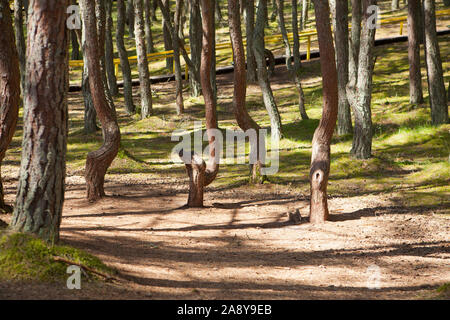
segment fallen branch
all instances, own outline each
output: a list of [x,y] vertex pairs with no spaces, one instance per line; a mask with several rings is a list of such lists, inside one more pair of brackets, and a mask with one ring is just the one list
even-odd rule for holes
[[101,272],[89,267],[79,263],[72,261],[66,259],[58,256],[54,256],[53,259],[54,261],[61,262],[71,265],[75,265],[80,267],[90,272],[98,275],[103,277],[107,280],[114,280],[120,282],[120,279],[114,277]]

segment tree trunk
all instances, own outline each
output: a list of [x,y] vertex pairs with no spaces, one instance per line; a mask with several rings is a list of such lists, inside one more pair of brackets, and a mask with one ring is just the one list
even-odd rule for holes
[[23,95],[24,93],[25,84],[26,64],[26,58],[25,54],[26,48],[25,39],[23,29],[24,22],[23,19],[23,0],[14,0],[14,17],[15,37],[15,41],[17,48],[18,55],[19,61],[20,71],[21,89]]
[[[218,91],[216,79],[216,26],[213,18],[212,28],[211,30],[212,32],[212,49],[211,58],[210,79],[213,92],[214,102],[217,105]],[[217,0],[209,0],[212,2],[212,6],[213,16],[214,17],[216,5],[215,7],[215,1]],[[215,110],[214,108],[214,112],[216,112]]]
[[352,133],[352,122],[349,102],[348,101],[346,91],[349,75],[349,39],[348,16],[348,1],[342,1],[336,0],[335,5],[336,23],[335,30],[336,58],[338,77],[339,104],[338,111],[337,135],[346,135]]
[[280,139],[282,135],[281,130],[281,120],[268,77],[266,66],[266,62],[264,50],[265,46],[264,41],[265,9],[267,5],[267,0],[258,0],[258,6],[256,22],[253,41],[253,49],[257,65],[258,80],[263,96],[264,103],[269,115],[271,123],[271,134],[274,139]]
[[135,22],[134,19],[135,17],[133,0],[127,0],[126,12],[129,30],[129,38],[135,38],[135,33],[134,26]]
[[428,88],[430,100],[432,123],[435,125],[444,124],[449,122],[448,109],[446,100],[446,96],[439,45],[436,33],[436,25],[435,4],[435,0],[424,0],[423,3],[424,21],[425,27],[425,48],[426,64],[428,79]]
[[124,0],[117,0],[117,18],[116,39],[116,43],[118,50],[123,78],[124,94],[125,106],[126,112],[130,115],[136,112],[135,106],[133,102],[132,89],[132,81],[131,70],[126,49],[124,43],[125,16],[126,13],[125,8]]
[[201,70],[200,70],[202,90],[205,103],[205,109],[206,125],[209,143],[210,158],[207,166],[201,156],[189,152],[181,151],[180,155],[186,164],[186,170],[190,179],[190,185],[188,202],[187,206],[192,207],[203,207],[203,196],[204,188],[212,182],[218,174],[220,156],[219,158],[220,148],[217,146],[220,141],[216,141],[214,131],[217,127],[216,106],[213,91],[211,84],[211,70],[213,46],[214,12],[214,5],[211,0],[200,0],[202,17],[203,35],[201,61]]
[[262,166],[259,149],[258,150],[259,133],[260,127],[251,117],[248,112],[245,105],[246,99],[246,80],[245,57],[241,28],[241,24],[239,6],[239,0],[228,0],[228,18],[231,42],[233,51],[234,71],[234,84],[233,109],[235,116],[237,122],[242,131],[246,132],[251,129],[255,131],[256,135],[255,141],[250,138],[251,155],[256,155],[256,159],[253,159],[250,155],[251,176],[250,182],[255,183],[262,182],[256,180],[262,175],[258,171]]
[[71,60],[81,60],[82,57],[80,52],[78,40],[76,32],[73,30],[72,29],[70,33],[72,50],[71,56]]
[[153,36],[151,26],[152,28],[151,9],[151,0],[144,0],[144,6],[145,26],[146,43],[147,47],[147,53],[151,53],[155,52],[153,41]]
[[[365,9],[364,12],[362,26],[358,66],[358,78],[355,87],[352,83],[347,86],[347,96],[353,107],[355,123],[352,148],[351,153],[358,159],[367,159],[371,157],[372,141],[371,99],[372,93],[372,76],[375,63],[374,54],[374,48],[376,28],[371,28],[368,24],[369,14]],[[376,5],[376,0],[364,0],[363,9],[371,5]]]
[[86,29],[86,42],[87,44],[85,54],[87,57],[89,73],[89,82],[92,95],[93,101],[97,114],[102,126],[103,136],[104,141],[102,146],[97,150],[88,153],[86,163],[85,175],[87,187],[87,197],[89,201],[94,201],[104,196],[104,178],[108,168],[118,153],[120,142],[120,133],[115,114],[108,104],[102,79],[102,74],[99,61],[102,54],[99,49],[95,15],[91,14],[95,9],[95,4],[90,0],[80,0],[83,22]]
[[392,11],[399,10],[399,0],[392,0],[391,5],[391,9],[394,10]]
[[362,11],[362,6],[360,0],[352,0],[352,17],[351,26],[352,24],[351,33],[350,43],[349,50],[349,81],[353,88],[356,84],[358,77],[358,65],[360,46],[361,27]]
[[202,22],[201,17],[199,0],[191,0],[190,5],[190,24],[189,35],[190,43],[191,59],[194,67],[189,69],[189,75],[191,96],[196,97],[201,96],[200,71],[201,54],[202,44]]
[[[0,59],[0,137],[0,167],[8,147],[13,137],[17,124],[21,90],[20,86],[21,82],[20,77],[21,76],[17,49],[15,44],[14,33],[11,16],[9,8],[9,4],[7,0],[0,0],[0,31]],[[0,173],[0,213],[12,213],[12,207],[6,204],[4,200],[4,192]]]
[[302,28],[300,29],[304,30],[308,21],[308,13],[310,2],[310,0],[302,0],[302,20],[301,24]]
[[423,103],[422,81],[420,65],[420,41],[419,32],[420,24],[419,22],[421,17],[420,12],[421,8],[420,0],[408,0],[408,46],[409,68],[410,90],[410,104],[418,104]]
[[[19,232],[29,232],[53,243],[59,240],[59,229],[61,220],[64,197],[64,188],[66,168],[66,151],[68,127],[68,116],[67,95],[69,82],[68,73],[68,48],[69,38],[66,26],[66,12],[69,1],[31,0],[27,34],[27,79],[25,92],[24,125],[21,166],[15,206],[11,224],[12,229]],[[8,4],[3,0],[3,4]]]
[[315,13],[320,53],[321,68],[323,87],[323,107],[322,118],[312,140],[312,151],[310,172],[309,176],[311,193],[310,208],[310,223],[321,223],[327,220],[329,215],[327,200],[327,187],[330,169],[330,146],[331,140],[336,123],[338,111],[338,83],[335,57],[335,53],[330,22],[330,11],[328,1],[318,0],[314,0]]
[[105,0],[105,4],[106,22],[105,27],[106,31],[105,38],[105,64],[107,76],[108,84],[109,91],[112,96],[118,96],[118,90],[117,81],[115,73],[114,56],[114,50],[112,34],[113,25],[112,12],[112,4],[113,6],[112,0]]
[[[162,23],[163,27],[163,33],[164,45],[165,51],[173,50],[171,34],[169,24],[171,23],[170,20],[165,19],[163,15]],[[170,12],[170,0],[162,0],[160,1],[158,0],[158,4],[162,1],[162,5],[160,5],[162,11],[163,10],[162,6],[163,7],[169,12]],[[166,68],[170,71],[174,70],[173,69],[173,58],[166,58]]]
[[253,42],[255,19],[255,5],[254,0],[245,0],[245,12],[246,34],[246,38],[247,60],[247,79],[248,83],[254,83],[257,81],[256,62],[255,57],[253,51]]
[[151,88],[149,71],[145,40],[145,35],[143,13],[143,0],[134,0],[135,16],[135,25],[136,47],[137,54],[138,60],[138,66],[140,86],[141,96],[141,118],[144,119],[151,115],[152,111],[152,103]]
[[220,0],[215,0],[215,21],[216,23],[220,23],[222,22],[223,18],[220,5]]

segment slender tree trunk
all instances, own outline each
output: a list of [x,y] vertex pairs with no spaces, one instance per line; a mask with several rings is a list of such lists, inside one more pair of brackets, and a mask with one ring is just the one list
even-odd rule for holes
[[[7,0],[0,0],[0,31],[0,60],[0,146],[0,171],[1,165],[8,147],[13,137],[17,125],[21,88],[20,71],[18,51],[15,44],[14,31],[12,28],[12,20],[9,8],[9,4]],[[0,173],[0,213],[12,213],[12,207],[4,202],[4,193],[1,175]]]
[[352,122],[349,102],[347,98],[346,89],[349,77],[349,47],[348,8],[348,1],[341,1],[337,0],[335,3],[336,21],[335,29],[336,58],[338,77],[339,104],[338,113],[337,134],[341,135],[352,134]]
[[352,20],[351,25],[352,25],[350,42],[349,51],[349,80],[350,84],[354,87],[358,79],[358,65],[360,46],[361,27],[362,13],[362,9],[361,0],[352,0]]
[[247,64],[247,79],[248,83],[255,83],[257,80],[256,62],[255,57],[253,51],[253,42],[255,19],[255,5],[254,0],[245,0],[245,14],[246,32]]
[[77,34],[76,33],[73,29],[70,33],[72,50],[71,55],[71,60],[81,60],[82,57],[80,51]]
[[321,223],[327,220],[329,215],[327,200],[327,187],[330,169],[330,146],[331,140],[336,123],[338,111],[338,82],[335,58],[335,53],[330,22],[330,11],[328,1],[318,0],[314,0],[315,13],[320,53],[322,79],[323,85],[323,107],[322,118],[314,134],[312,145],[312,152],[310,174],[309,176],[310,180],[311,198],[310,203],[310,223]]
[[[212,37],[212,56],[211,61],[210,76],[211,84],[213,92],[214,99],[214,103],[217,104],[218,95],[218,91],[216,79],[216,25],[213,18],[212,29],[211,30],[213,34]],[[215,12],[215,7],[216,9],[215,2],[218,0],[210,0],[212,3],[213,16],[214,18]],[[215,113],[215,108],[214,111]]]
[[[64,188],[66,168],[66,150],[68,126],[68,110],[67,103],[68,81],[68,50],[69,38],[66,23],[68,1],[31,0],[28,25],[27,52],[27,70],[25,95],[24,128],[21,166],[15,206],[10,228],[16,231],[33,233],[46,240],[53,242],[58,241],[64,196]],[[2,4],[8,4],[3,0]]]
[[89,0],[80,0],[83,22],[86,29],[86,42],[87,44],[85,54],[87,57],[89,73],[89,82],[93,100],[96,111],[102,126],[103,136],[104,141],[102,146],[97,150],[88,153],[86,163],[85,175],[87,187],[87,197],[89,201],[94,201],[104,196],[104,180],[106,172],[118,152],[120,143],[120,132],[114,111],[110,108],[105,94],[104,83],[102,80],[102,72],[100,66],[100,58],[102,54],[99,47],[96,24],[96,17],[91,13],[95,11],[95,5],[93,1]]
[[419,32],[420,24],[419,22],[421,17],[420,13],[421,7],[420,0],[408,0],[408,46],[409,68],[410,90],[410,104],[418,104],[423,103],[422,81],[420,65],[420,41]]
[[271,123],[271,131],[273,139],[280,139],[282,135],[281,130],[281,120],[269,81],[266,67],[266,63],[264,49],[265,48],[264,41],[265,10],[267,4],[267,0],[258,0],[258,6],[256,22],[253,41],[253,49],[257,65],[258,80],[263,96],[264,103],[269,115]]
[[105,38],[105,64],[107,76],[108,84],[109,91],[112,96],[118,96],[118,90],[117,81],[115,73],[114,56],[114,50],[112,34],[113,25],[112,12],[112,4],[113,6],[112,0],[105,0],[105,4],[106,22],[105,27],[106,31]]
[[259,139],[259,133],[260,127],[251,117],[248,112],[245,105],[246,99],[246,80],[245,57],[243,41],[242,37],[241,24],[239,9],[239,0],[228,0],[228,19],[230,30],[230,35],[233,52],[234,70],[234,84],[233,107],[236,120],[240,128],[245,132],[252,129],[256,132],[256,139],[254,140],[250,139],[251,154],[256,155],[256,161],[250,157],[251,161],[251,177],[250,181],[253,183],[261,182],[258,179],[262,165],[259,155],[258,143]]
[[151,15],[152,21],[156,22],[158,21],[157,19],[156,12],[158,7],[157,0],[151,0]]
[[223,18],[220,5],[220,0],[215,0],[215,21],[216,23],[220,23],[222,22]]
[[203,33],[203,41],[201,59],[201,70],[200,72],[203,95],[205,102],[205,110],[206,124],[209,143],[210,158],[207,166],[201,156],[182,151],[180,155],[186,164],[186,170],[190,179],[190,185],[188,203],[189,207],[203,207],[203,196],[204,188],[211,183],[217,175],[219,168],[219,156],[220,148],[218,148],[218,142],[215,138],[214,129],[217,129],[216,105],[210,79],[211,75],[212,55],[213,51],[214,5],[211,0],[200,0],[202,17]]
[[201,53],[202,45],[202,22],[201,17],[199,0],[191,0],[190,5],[190,27],[189,32],[190,44],[191,58],[194,68],[190,68],[189,73],[190,86],[191,92],[191,96],[196,97],[201,95],[200,72]]
[[296,86],[299,93],[299,111],[301,116],[303,120],[307,120],[309,118],[306,112],[305,102],[305,98],[301,82],[301,66],[300,45],[298,25],[297,15],[298,17],[297,8],[297,0],[291,0],[292,10],[293,39],[293,62],[294,60],[293,68],[293,72]]
[[135,26],[136,44],[136,48],[138,59],[138,64],[139,76],[141,95],[141,118],[144,119],[151,115],[152,111],[152,103],[151,88],[146,48],[145,39],[145,35],[143,13],[143,0],[134,0],[135,14]]
[[392,0],[391,5],[391,9],[394,10],[399,10],[399,0]]
[[302,30],[304,30],[308,21],[308,12],[310,4],[310,0],[302,0],[302,23],[301,21]]
[[124,43],[125,16],[126,14],[124,0],[117,0],[117,20],[116,39],[116,43],[118,50],[123,78],[124,87],[123,92],[124,90],[125,109],[128,114],[134,114],[136,110],[133,102],[132,91],[132,83],[131,70],[126,49]]
[[[372,143],[371,97],[372,95],[372,76],[375,63],[374,54],[374,48],[376,28],[371,28],[368,23],[369,15],[365,9],[364,11],[361,35],[358,68],[358,78],[355,87],[352,83],[347,88],[347,95],[354,111],[355,123],[352,148],[351,153],[358,159],[367,159],[371,157]],[[376,5],[376,0],[364,0],[363,9],[371,5]]]
[[[173,50],[171,34],[169,25],[171,22],[164,18],[164,15],[162,21],[163,29],[163,33],[164,45],[165,51]],[[169,13],[170,11],[170,0],[162,0],[162,5],[160,5],[162,11],[163,10],[163,6]],[[173,58],[166,58],[166,68],[170,71],[174,70],[173,69]],[[158,0],[158,4],[159,3],[161,2]]]
[[135,38],[135,34],[134,25],[135,24],[134,19],[135,15],[134,10],[134,5],[133,0],[127,0],[127,4],[126,9],[127,18],[129,30],[129,37],[131,38]]
[[144,0],[144,6],[145,26],[146,43],[147,47],[147,53],[151,53],[155,52],[153,41],[153,36],[151,26],[152,28],[151,9],[151,0]]
[[23,4],[23,0],[14,0],[14,15],[15,37],[15,41],[17,48],[18,55],[20,67],[20,71],[21,87],[22,94],[24,94],[25,83],[26,65],[26,60],[25,53],[26,49],[25,40],[23,29],[24,22],[23,19],[23,10],[22,12]]
[[426,64],[428,79],[428,88],[430,100],[432,123],[435,125],[444,124],[449,122],[448,109],[446,100],[446,96],[440,52],[436,31],[435,0],[424,0],[423,3],[424,21],[425,27],[425,48]]

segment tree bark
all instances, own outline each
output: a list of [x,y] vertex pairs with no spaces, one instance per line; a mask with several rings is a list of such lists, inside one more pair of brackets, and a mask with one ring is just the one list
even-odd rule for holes
[[66,168],[66,149],[68,129],[68,109],[67,105],[68,79],[68,48],[69,38],[66,26],[66,12],[69,1],[31,0],[28,20],[27,57],[27,68],[24,116],[24,132],[23,137],[21,166],[15,206],[10,228],[16,231],[33,233],[46,240],[53,242],[58,241],[64,196],[64,187]]
[[335,1],[336,23],[335,29],[336,58],[338,77],[339,105],[338,112],[337,135],[344,135],[351,134],[353,129],[350,108],[346,92],[346,88],[349,77],[349,39],[348,16],[348,1],[340,1]]
[[[171,23],[170,19],[168,20],[163,16],[162,22],[163,28],[163,33],[164,45],[165,51],[173,50],[173,46],[171,45],[173,44],[169,25]],[[160,6],[161,11],[164,10],[163,7],[170,13],[170,0],[163,0],[158,0],[158,4],[160,4]],[[166,68],[170,71],[174,70],[173,69],[173,58],[166,58]],[[160,3],[162,2],[162,6]]]
[[113,97],[118,95],[118,90],[117,81],[115,73],[114,56],[114,50],[112,34],[113,25],[112,12],[112,4],[113,6],[112,0],[105,0],[105,4],[106,22],[105,27],[106,31],[105,36],[105,64],[107,76],[109,92]]
[[[14,37],[14,31],[12,28],[12,20],[9,8],[9,4],[7,0],[0,0],[0,29],[3,32],[0,32],[0,172],[1,170],[1,164],[5,156],[8,147],[13,137],[15,131],[18,118],[18,113],[19,109],[21,85],[19,59]],[[4,193],[1,175],[0,173],[0,213],[12,213],[12,207],[4,202]],[[20,3],[20,14],[22,12]]]
[[308,11],[310,3],[310,0],[302,0],[302,20],[301,24],[302,28],[300,29],[304,30],[308,21]]
[[362,24],[358,65],[358,78],[355,87],[351,81],[347,87],[347,95],[350,102],[353,107],[355,122],[352,148],[351,153],[358,159],[367,159],[371,157],[372,143],[371,97],[372,95],[372,76],[375,63],[374,54],[374,48],[376,28],[372,28],[368,25],[369,13],[364,9],[371,5],[376,5],[377,0],[364,0],[363,4],[364,12]]
[[144,0],[144,6],[145,26],[146,43],[147,47],[147,53],[151,53],[155,52],[153,40],[153,36],[151,26],[152,28],[151,9],[151,0]]
[[360,46],[361,27],[362,13],[362,9],[361,0],[352,0],[352,17],[351,26],[352,24],[351,33],[350,43],[349,50],[349,81],[352,86],[356,86],[356,84],[358,77],[358,65]]
[[23,19],[23,0],[14,0],[14,18],[15,36],[15,40],[19,61],[20,70],[21,90],[24,95],[25,82],[26,66],[26,55],[25,57],[26,48],[25,39],[23,29],[24,22]]
[[76,32],[73,30],[72,29],[70,33],[72,50],[71,56],[71,60],[81,60],[82,57],[80,51],[80,47],[78,42],[78,38]]
[[335,58],[335,53],[330,22],[330,11],[328,1],[318,0],[314,0],[315,13],[320,53],[321,68],[323,87],[323,110],[321,119],[319,125],[314,134],[312,142],[312,151],[310,172],[309,176],[310,180],[311,197],[310,204],[310,223],[322,223],[328,219],[329,214],[327,200],[327,187],[330,169],[330,146],[331,140],[336,123],[338,111],[338,82]]
[[268,77],[264,49],[265,48],[264,41],[265,9],[267,6],[267,0],[258,0],[258,6],[256,22],[253,41],[253,49],[257,65],[258,80],[263,96],[264,103],[270,118],[271,124],[271,134],[274,139],[280,139],[282,135],[281,128],[281,119],[279,113],[273,94]]
[[400,6],[399,8],[399,0],[392,0],[391,4],[391,8],[393,11],[398,10],[399,10]]
[[123,90],[124,94],[125,106],[126,112],[130,115],[135,113],[136,109],[133,101],[132,90],[132,81],[131,70],[128,58],[128,54],[125,47],[124,42],[125,18],[126,13],[125,8],[124,0],[117,0],[117,16],[116,39],[116,43],[118,50],[123,78]]
[[191,59],[193,66],[189,70],[189,75],[191,96],[196,97],[201,96],[200,71],[201,54],[202,44],[202,22],[201,17],[199,0],[191,0],[190,5],[190,24],[189,35],[190,43]]
[[418,104],[423,103],[422,81],[420,65],[420,39],[419,32],[420,24],[419,22],[421,17],[420,12],[421,8],[420,0],[408,0],[408,56],[409,60],[410,100],[410,104]]
[[204,187],[208,186],[216,178],[219,168],[219,156],[220,148],[217,147],[218,141],[215,140],[214,129],[217,129],[216,106],[213,90],[211,84],[211,65],[212,65],[214,17],[214,5],[211,0],[200,0],[202,17],[203,34],[201,60],[201,70],[200,70],[202,90],[205,103],[205,109],[206,125],[208,137],[210,157],[207,166],[201,157],[193,153],[180,151],[180,155],[186,164],[186,170],[190,179],[190,185],[188,202],[187,206],[192,207],[203,207],[203,197]]
[[444,124],[449,122],[448,110],[445,87],[443,77],[443,73],[439,45],[436,32],[436,25],[435,4],[435,0],[424,0],[423,3],[424,21],[425,27],[425,48],[426,64],[428,79],[428,88],[430,100],[432,123],[435,125]]
[[145,40],[145,35],[143,13],[143,0],[134,0],[135,20],[136,52],[137,50],[139,76],[141,97],[141,118],[144,119],[152,114],[152,103],[151,88],[149,71]]
[[247,61],[247,79],[248,83],[254,83],[257,81],[256,62],[253,50],[253,42],[255,19],[255,5],[254,0],[245,0],[245,12],[246,34]]
[[89,73],[89,83],[95,109],[102,126],[103,136],[104,141],[102,146],[97,150],[88,153],[86,163],[85,175],[87,187],[87,197],[89,201],[94,201],[105,196],[104,187],[104,178],[108,168],[118,153],[120,142],[120,132],[114,111],[110,108],[105,94],[104,83],[102,80],[102,72],[100,66],[100,57],[102,54],[99,49],[95,15],[91,14],[95,9],[95,4],[90,0],[80,0],[83,22],[86,28],[86,48],[85,55],[87,56]]
[[220,23],[222,22],[223,18],[220,5],[220,0],[215,0],[215,21],[216,23]]
[[135,16],[134,9],[134,5],[133,0],[127,0],[126,12],[129,30],[129,38],[135,38],[135,33],[134,26],[135,22],[134,20]]

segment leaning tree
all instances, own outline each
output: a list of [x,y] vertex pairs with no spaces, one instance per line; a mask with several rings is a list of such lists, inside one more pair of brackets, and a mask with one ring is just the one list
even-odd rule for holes
[[59,229],[61,220],[64,195],[64,187],[66,168],[66,158],[68,123],[67,93],[68,89],[68,31],[66,27],[66,12],[69,1],[37,0],[31,0],[28,21],[26,80],[24,102],[24,122],[21,165],[16,200],[10,228],[17,231],[34,233],[46,240],[55,241],[59,240]]
[[[20,99],[20,71],[18,54],[14,40],[14,32],[12,28],[12,21],[10,13],[9,4],[7,0],[0,0],[0,7],[0,34],[0,123],[0,170],[1,168],[1,163],[14,134],[17,122]],[[8,212],[12,212],[12,207],[8,205],[4,202],[4,194],[1,176],[0,174],[0,213]],[[20,6],[20,12],[22,11]]]

